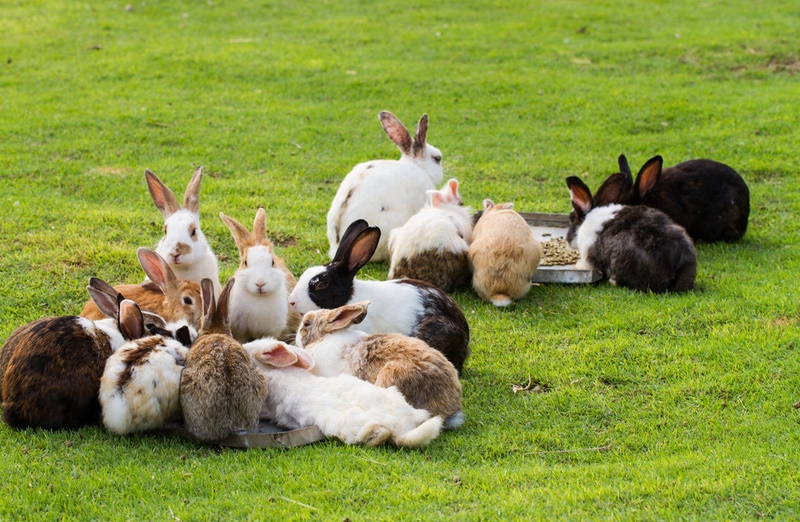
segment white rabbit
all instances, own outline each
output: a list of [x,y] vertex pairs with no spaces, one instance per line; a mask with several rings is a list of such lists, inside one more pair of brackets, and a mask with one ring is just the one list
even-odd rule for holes
[[179,279],[187,279],[199,283],[205,278],[209,278],[213,282],[216,296],[220,294],[219,272],[217,259],[200,228],[199,203],[199,194],[202,175],[202,167],[197,167],[185,191],[183,205],[179,203],[174,193],[150,170],[145,170],[147,185],[154,203],[164,218],[164,235],[159,242],[156,250],[169,264]]
[[220,218],[229,228],[240,253],[240,264],[234,275],[235,283],[231,293],[229,305],[229,316],[232,335],[239,342],[246,342],[263,337],[277,337],[287,340],[293,339],[301,318],[299,313],[288,307],[288,295],[295,288],[296,280],[281,258],[276,255],[266,233],[266,213],[263,208],[259,208],[256,214],[252,233],[238,221],[221,213]]
[[463,206],[458,190],[458,180],[450,179],[440,191],[430,190],[428,203],[402,226],[391,231],[388,245],[391,261],[388,277],[394,279],[406,277],[426,281],[448,292],[459,286],[469,283],[471,274],[468,256],[469,246],[472,240],[472,218],[470,209]]
[[102,409],[102,422],[108,430],[119,435],[154,429],[169,421],[182,419],[179,397],[180,376],[190,346],[198,332],[187,324],[170,323],[164,328],[150,328],[155,334],[125,343],[107,359],[100,382],[99,399]]
[[389,440],[398,446],[417,447],[426,445],[438,435],[442,426],[442,417],[432,417],[428,411],[411,407],[396,387],[383,388],[349,375],[322,377],[307,372],[315,363],[308,351],[267,338],[245,343],[244,347],[258,368],[268,380],[270,391],[261,413],[286,429],[297,429],[314,424],[327,436],[336,438],[348,444],[380,445]]
[[359,219],[364,219],[370,224],[380,228],[383,235],[372,261],[387,260],[389,256],[387,247],[389,232],[396,227],[401,226],[424,205],[427,198],[427,190],[435,189],[442,180],[441,151],[426,142],[428,119],[426,113],[421,116],[413,139],[401,121],[388,111],[381,111],[379,117],[383,128],[390,140],[397,146],[401,153],[400,160],[374,160],[358,164],[347,174],[339,187],[327,216],[327,234],[330,246],[329,257],[334,257],[344,232],[351,223]]
[[442,354],[419,339],[399,334],[368,334],[350,327],[361,322],[367,314],[368,300],[329,310],[317,310],[305,314],[296,338],[297,345],[309,351],[317,364],[313,371],[318,375],[329,376],[349,374],[382,387],[396,386],[411,406],[425,410],[444,419],[444,427],[450,430],[459,426],[465,421],[462,409],[462,387],[455,367]]

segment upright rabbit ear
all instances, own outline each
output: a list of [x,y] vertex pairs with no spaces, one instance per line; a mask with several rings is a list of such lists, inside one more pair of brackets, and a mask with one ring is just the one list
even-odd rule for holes
[[433,207],[440,207],[445,204],[445,199],[443,195],[438,191],[430,190],[432,191],[428,191],[430,198],[430,205]]
[[412,139],[410,133],[402,122],[389,111],[380,111],[379,118],[385,132],[389,138],[400,150],[403,155],[410,155],[412,151]]
[[242,224],[233,218],[227,216],[220,212],[219,215],[224,224],[227,226],[231,233],[235,243],[240,251],[240,255],[242,255],[248,246],[251,246],[251,233]]
[[202,167],[198,166],[194,172],[193,175],[188,184],[184,196],[183,207],[195,214],[199,212],[199,199],[200,185],[202,178]]
[[165,219],[180,210],[180,205],[174,193],[150,170],[146,168],[145,174],[147,185],[153,201],[156,207],[162,214]]
[[372,226],[359,233],[352,243],[346,257],[346,265],[349,274],[355,275],[363,266],[367,264],[372,257],[377,247],[381,234],[380,228]]
[[104,281],[97,278],[92,277],[87,288],[90,296],[100,311],[109,317],[118,318],[119,312],[119,298],[120,294],[110,285]]
[[212,321],[215,330],[224,333],[230,333],[229,306],[229,299],[231,291],[235,283],[235,278],[230,278],[225,286],[222,290],[220,295],[216,302],[216,309]]
[[571,176],[565,179],[570,192],[573,208],[581,215],[585,215],[593,209],[593,201],[591,193],[588,187],[577,176]]
[[626,157],[624,154],[620,154],[618,158],[619,171],[632,177],[632,172],[629,165]]
[[626,173],[620,172],[612,175],[604,181],[602,185],[598,189],[594,196],[594,201],[597,206],[601,206],[620,202],[626,192],[630,187]]
[[483,200],[483,207],[484,211],[491,209],[495,206],[494,202],[490,199],[489,200],[488,198]]
[[358,219],[350,224],[347,228],[342,237],[336,252],[330,264],[347,265],[350,254],[353,244],[360,235],[366,230],[370,228],[366,220],[362,219]]
[[209,325],[216,309],[216,306],[214,294],[214,286],[212,280],[208,278],[201,279],[201,290],[203,306],[203,312],[204,316],[203,321],[204,326]]
[[413,153],[418,156],[424,152],[426,144],[426,138],[428,126],[428,118],[427,114],[423,114],[418,123],[413,141]]
[[132,300],[125,299],[120,302],[119,309],[119,315],[118,322],[119,330],[125,340],[134,340],[143,337],[145,333],[144,319],[141,311],[138,305]]
[[177,277],[174,272],[165,260],[155,251],[143,247],[137,248],[137,256],[144,272],[151,281],[156,284],[161,291],[166,294],[177,287]]
[[663,161],[661,156],[657,155],[647,161],[637,175],[634,187],[640,198],[644,198],[658,183],[661,174]]
[[458,191],[459,184],[457,179],[453,178],[448,181],[446,185],[449,191],[449,195],[451,200],[460,204],[462,201],[460,195]]
[[266,233],[266,213],[264,208],[259,208],[257,211],[253,227],[253,239],[255,244],[271,246]]

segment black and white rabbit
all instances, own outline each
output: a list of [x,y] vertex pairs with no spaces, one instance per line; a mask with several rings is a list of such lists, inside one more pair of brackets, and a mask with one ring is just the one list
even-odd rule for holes
[[571,247],[579,251],[580,255],[576,268],[593,268],[602,272],[612,284],[644,292],[651,291],[655,293],[686,291],[693,288],[697,268],[695,246],[685,230],[661,211],[645,206],[615,204],[626,184],[624,173],[619,173],[606,179],[593,198],[588,187],[577,177],[567,177],[573,207],[566,239]]
[[459,185],[457,179],[450,179],[441,190],[428,190],[429,198],[427,204],[415,214],[402,226],[391,230],[388,246],[391,259],[388,277],[392,279],[406,277],[426,281],[435,285],[447,292],[451,292],[455,287],[469,284],[471,274],[468,252],[472,237],[471,210],[463,205],[458,189]]
[[199,283],[205,278],[213,280],[216,296],[220,293],[218,261],[206,238],[200,228],[199,199],[200,186],[202,178],[202,167],[197,167],[187,186],[182,205],[174,193],[150,170],[145,170],[146,182],[154,204],[164,217],[164,235],[160,240],[156,250],[169,264],[178,278],[190,280]]
[[696,241],[713,242],[717,241],[736,242],[746,233],[749,216],[749,189],[742,177],[728,165],[708,159],[694,159],[663,169],[662,156],[656,156],[648,160],[638,173],[634,181],[631,170],[624,155],[618,157],[620,171],[625,175],[626,185],[619,198],[618,203],[644,205],[661,210],[686,229],[687,233]]
[[327,215],[327,234],[329,242],[329,256],[333,258],[348,225],[358,219],[364,219],[381,229],[384,238],[379,242],[373,261],[380,261],[389,259],[387,243],[389,233],[392,229],[402,225],[425,204],[428,190],[435,190],[443,177],[441,151],[427,142],[428,117],[425,113],[420,119],[413,138],[402,122],[389,111],[381,111],[379,117],[383,128],[390,140],[397,146],[401,153],[400,160],[374,160],[358,164],[346,175],[339,187]]
[[[180,407],[179,394],[180,377],[189,348],[197,335],[196,329],[184,323],[169,323],[163,327],[150,327],[151,335],[127,342],[117,350],[107,359],[100,383],[99,398],[102,409],[102,420],[105,427],[113,433],[121,435],[158,428],[166,422],[181,420],[182,416]],[[122,313],[140,313],[135,303],[129,302],[133,309]]]
[[411,279],[401,279],[385,281],[371,281],[355,279],[355,275],[369,261],[377,246],[381,233],[379,227],[370,226],[363,220],[358,220],[349,226],[332,261],[324,266],[311,267],[302,274],[289,297],[290,307],[302,314],[314,310],[336,308],[346,304],[367,300],[371,302],[369,314],[358,327],[368,333],[398,333],[418,338],[444,354],[460,373],[469,352],[469,326],[458,304],[441,289],[427,282]]
[[73,429],[99,421],[101,409],[98,397],[100,382],[107,358],[128,340],[140,338],[148,333],[141,314],[132,315],[127,312],[133,302],[128,300],[117,301],[116,296],[104,291],[96,291],[91,285],[88,290],[107,318],[94,321],[76,316],[48,317],[31,322],[14,330],[0,349],[4,363],[2,385],[2,420],[12,427],[18,429],[37,427],[49,429]]

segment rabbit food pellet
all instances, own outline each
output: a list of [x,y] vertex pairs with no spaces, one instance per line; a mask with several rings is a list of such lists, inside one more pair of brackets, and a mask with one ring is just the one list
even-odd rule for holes
[[569,265],[575,264],[579,258],[579,253],[568,246],[564,238],[553,238],[541,243],[544,254],[539,266],[546,266]]

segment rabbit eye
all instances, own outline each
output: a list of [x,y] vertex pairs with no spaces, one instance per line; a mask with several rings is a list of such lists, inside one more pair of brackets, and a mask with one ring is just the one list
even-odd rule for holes
[[191,231],[191,237],[194,238],[197,236],[197,227],[193,227]]
[[243,263],[243,267],[247,268],[248,267],[248,263],[246,259],[244,259],[242,263]]
[[439,155],[435,155],[437,156],[433,156],[432,158],[435,162],[436,164],[440,164],[442,159],[443,158]]
[[186,305],[192,305],[193,303],[193,301],[191,297],[184,297],[183,299],[183,303]]
[[272,261],[272,266],[273,268],[277,266],[276,265],[274,258]]
[[315,291],[322,290],[323,290],[328,287],[328,282],[324,280],[320,280],[319,278],[315,278],[310,281],[310,285]]

